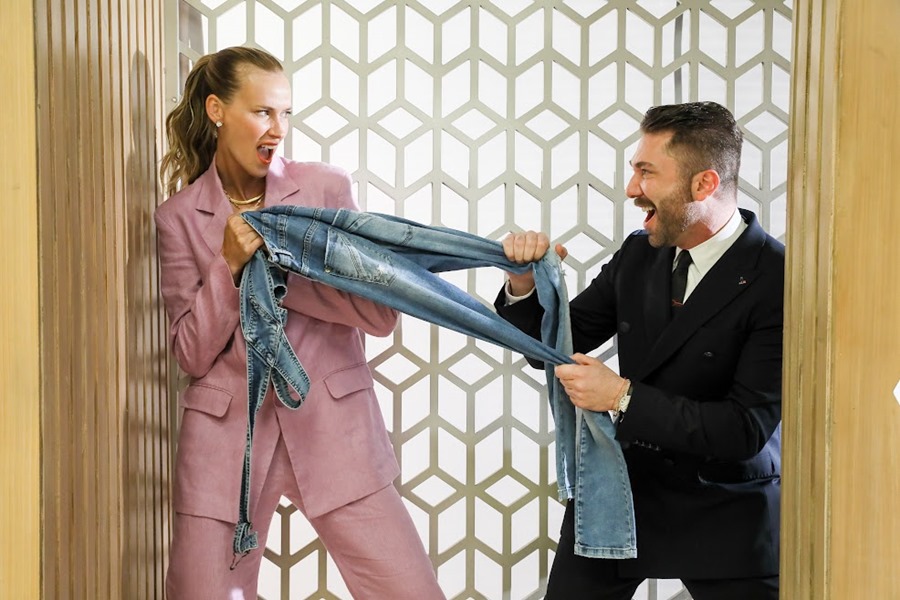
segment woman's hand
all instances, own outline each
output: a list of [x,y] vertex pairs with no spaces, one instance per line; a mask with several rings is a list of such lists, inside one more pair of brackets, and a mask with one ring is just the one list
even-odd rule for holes
[[221,253],[231,271],[235,286],[239,285],[241,275],[244,267],[255,251],[263,245],[263,240],[253,228],[237,212],[227,217]]

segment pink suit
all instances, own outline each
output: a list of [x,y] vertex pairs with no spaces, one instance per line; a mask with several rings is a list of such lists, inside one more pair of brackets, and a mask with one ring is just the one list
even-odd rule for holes
[[[443,598],[414,527],[391,483],[400,472],[382,419],[364,349],[364,334],[388,336],[398,322],[398,313],[383,306],[292,275],[283,305],[290,310],[285,331],[312,384],[302,408],[293,411],[276,402],[270,389],[256,422],[252,460],[250,517],[260,534],[260,546],[230,571],[231,532],[236,522],[247,421],[246,349],[239,324],[239,291],[220,252],[226,220],[232,211],[213,163],[195,182],[160,205],[154,217],[158,228],[162,294],[169,319],[171,347],[180,367],[193,378],[179,401],[184,410],[178,441],[174,488],[175,530],[167,584],[170,600],[255,598],[256,577],[269,520],[279,497],[286,494],[308,517],[337,563],[355,598]],[[266,178],[266,205],[293,204],[357,209],[348,175],[337,167],[319,163],[297,163],[275,157]],[[375,528],[385,529],[375,535],[341,535],[341,529],[354,526],[341,517],[369,501],[380,506]],[[381,557],[386,569],[398,572],[392,575],[378,571],[366,574],[352,563],[374,560],[359,558],[368,552],[374,555],[389,552],[402,555]],[[403,589],[370,587],[369,579],[391,581],[394,577]],[[228,546],[211,553],[209,544]]]

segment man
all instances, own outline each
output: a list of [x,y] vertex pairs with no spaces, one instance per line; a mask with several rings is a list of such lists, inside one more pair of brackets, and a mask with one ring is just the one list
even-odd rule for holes
[[[681,579],[695,600],[751,600],[778,599],[781,389],[784,247],[762,230],[753,213],[736,208],[742,134],[729,110],[713,102],[651,107],[641,123],[642,136],[630,165],[634,171],[625,191],[646,214],[643,231],[631,234],[593,282],[570,303],[575,365],[559,365],[555,371],[575,405],[585,411],[611,411],[628,468],[633,493],[638,554],[636,559],[613,560],[577,556],[573,550],[576,533],[574,502],[568,502],[546,596],[548,600],[627,600],[647,577]],[[537,334],[541,312],[533,293],[533,277],[511,274],[495,305],[502,316],[526,331]],[[509,259],[526,263],[541,257],[550,247],[546,235],[529,232],[509,235],[502,243]],[[621,377],[597,360],[584,355],[617,334]],[[558,244],[555,250],[564,258],[567,250]]]

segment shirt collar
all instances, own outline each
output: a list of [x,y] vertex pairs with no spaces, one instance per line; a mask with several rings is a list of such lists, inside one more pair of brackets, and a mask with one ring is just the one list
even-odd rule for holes
[[[712,267],[725,253],[738,238],[747,226],[743,220],[739,211],[736,207],[734,212],[727,223],[714,235],[707,240],[690,249],[692,263],[699,271],[702,278]],[[676,248],[676,260],[682,249]]]

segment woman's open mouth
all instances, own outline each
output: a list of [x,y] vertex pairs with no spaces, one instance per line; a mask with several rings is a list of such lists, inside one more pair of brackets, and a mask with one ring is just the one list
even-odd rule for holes
[[257,147],[257,153],[260,161],[267,165],[271,163],[273,157],[275,152],[275,147],[266,145],[261,145]]

